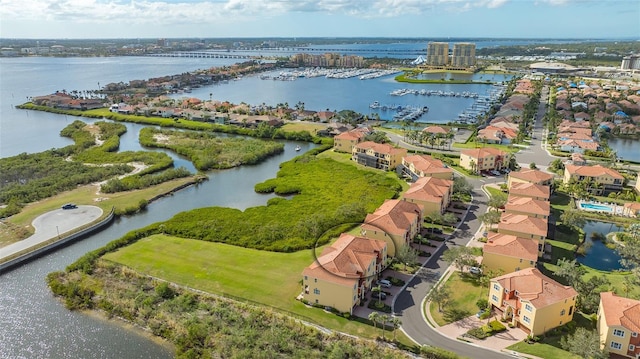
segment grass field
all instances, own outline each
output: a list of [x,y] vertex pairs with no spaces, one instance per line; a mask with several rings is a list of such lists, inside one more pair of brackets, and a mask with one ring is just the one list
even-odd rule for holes
[[[302,291],[300,282],[302,270],[314,261],[311,249],[292,253],[279,253],[243,248],[224,244],[178,238],[162,235],[153,235],[112,253],[105,255],[104,259],[119,263],[145,274],[199,290],[261,305],[266,305],[319,325],[366,338],[373,338],[381,332],[369,325],[346,319],[319,309],[306,306],[294,298]],[[398,330],[398,340],[408,345],[414,344]]]
[[315,135],[316,131],[328,128],[326,125],[314,123],[306,122],[288,122],[281,128],[284,130],[289,132],[308,131],[311,135]]
[[488,295],[489,291],[487,286],[481,286],[476,278],[467,274],[462,274],[456,271],[449,278],[444,284],[451,294],[450,301],[446,306],[442,312],[438,312],[438,305],[431,301],[429,309],[432,316],[438,325],[442,326],[456,321],[472,315],[478,312],[478,308],[476,304],[478,299],[488,299]]

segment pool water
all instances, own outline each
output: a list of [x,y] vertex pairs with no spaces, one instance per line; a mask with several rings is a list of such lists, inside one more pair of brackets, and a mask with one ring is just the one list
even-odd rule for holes
[[598,204],[588,203],[580,203],[580,205],[581,209],[586,210],[598,211],[613,212],[613,208],[611,206]]

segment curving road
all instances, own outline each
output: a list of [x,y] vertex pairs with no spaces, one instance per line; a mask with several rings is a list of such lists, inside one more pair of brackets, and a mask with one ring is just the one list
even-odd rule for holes
[[103,213],[102,209],[96,206],[80,205],[78,208],[65,210],[61,209],[57,209],[38,216],[32,223],[35,229],[35,233],[31,236],[23,240],[4,247],[0,248],[0,259],[11,255],[56,237],[67,232],[92,222],[101,217]]

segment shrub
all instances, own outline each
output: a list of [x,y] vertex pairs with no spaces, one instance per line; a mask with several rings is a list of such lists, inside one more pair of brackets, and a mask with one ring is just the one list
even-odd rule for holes
[[506,330],[506,328],[503,324],[496,320],[492,321],[489,324],[490,327],[492,332],[496,333],[501,332]]

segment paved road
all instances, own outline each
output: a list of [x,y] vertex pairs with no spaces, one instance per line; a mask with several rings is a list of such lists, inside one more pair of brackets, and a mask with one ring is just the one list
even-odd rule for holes
[[77,208],[65,210],[61,209],[54,210],[41,215],[34,220],[32,224],[35,229],[35,234],[23,240],[4,247],[0,248],[0,259],[56,237],[61,234],[90,223],[101,217],[103,213],[102,209],[95,206],[82,205]]

